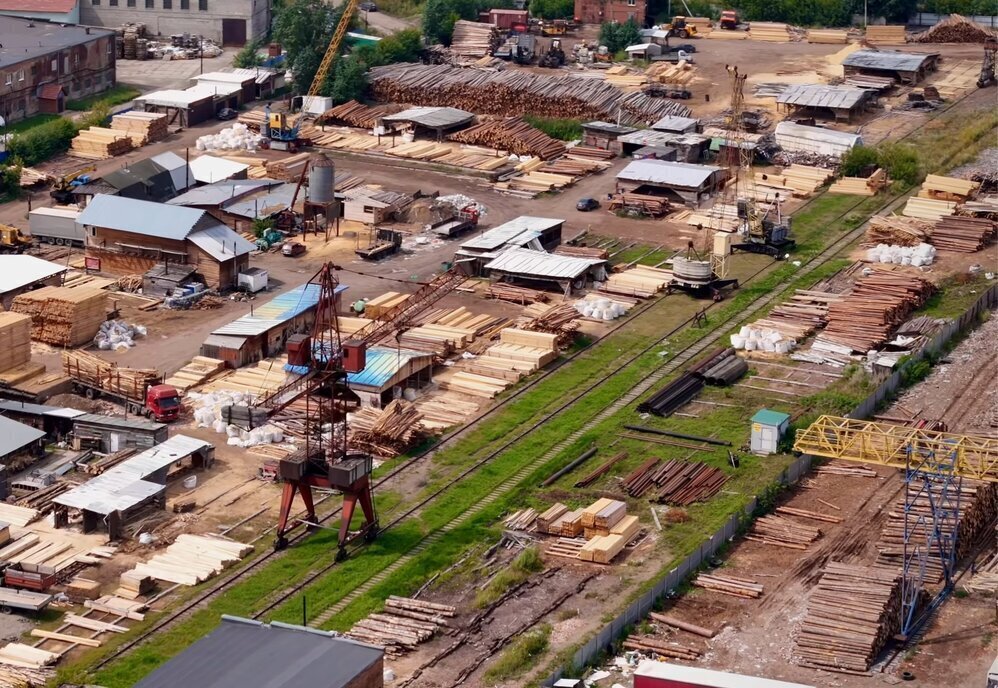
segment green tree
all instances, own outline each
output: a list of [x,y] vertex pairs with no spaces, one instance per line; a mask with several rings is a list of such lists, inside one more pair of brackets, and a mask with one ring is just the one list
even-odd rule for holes
[[879,156],[876,149],[860,145],[854,147],[844,155],[841,160],[841,171],[844,176],[860,176],[871,167],[876,167],[879,163]]
[[640,29],[635,20],[630,19],[623,23],[610,22],[602,24],[599,39],[600,44],[606,46],[611,55],[623,50],[628,46],[640,43],[641,39]]
[[264,59],[260,54],[261,43],[257,40],[249,43],[237,53],[233,60],[233,66],[239,68],[251,68],[263,65]]
[[76,135],[78,131],[77,126],[69,118],[61,117],[23,132],[16,133],[8,143],[7,149],[11,156],[18,158],[26,165],[32,165],[50,158],[68,149],[71,141]]
[[0,166],[0,200],[6,201],[16,198],[20,193],[20,187],[21,165],[16,159],[13,164]]
[[547,20],[567,18],[572,18],[574,11],[574,0],[531,0],[529,7],[530,15]]
[[[389,64],[403,62],[413,62],[418,61],[423,49],[422,35],[418,29],[405,29],[384,38],[375,45],[375,57],[378,64]],[[375,66],[373,61],[366,61],[369,66]]]
[[367,85],[367,65],[352,57],[338,57],[333,65],[331,82],[329,92],[325,94],[330,96],[336,104],[354,100],[358,100],[362,98]]
[[878,148],[879,165],[886,170],[890,179],[912,186],[920,182],[922,177],[922,171],[917,150],[909,145],[893,142],[882,143]]
[[429,42],[449,45],[452,37],[454,25],[459,19],[472,20],[477,19],[479,9],[485,6],[477,0],[427,0],[423,12],[422,24],[423,32]]
[[[345,8],[346,2],[335,9],[322,0],[291,0],[280,12],[275,23],[274,38],[287,50],[289,66],[294,75],[294,87],[300,93],[306,93],[311,85],[338,22]],[[328,77],[323,89],[328,90],[331,81]]]

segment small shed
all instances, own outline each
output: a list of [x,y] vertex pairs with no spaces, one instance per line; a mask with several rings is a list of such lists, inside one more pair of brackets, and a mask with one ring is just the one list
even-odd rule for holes
[[44,448],[44,440],[46,433],[42,430],[13,420],[4,416],[0,416],[0,464],[7,464],[16,459],[29,456],[36,457],[42,455]]
[[618,140],[621,146],[623,155],[631,155],[638,149],[649,146],[663,146],[675,148],[677,152],[677,160],[681,162],[696,163],[703,159],[710,145],[711,138],[695,133],[689,133],[681,134],[672,132],[643,129],[621,136]]
[[623,151],[622,144],[618,142],[619,137],[635,132],[636,128],[599,121],[594,121],[582,124],[583,134],[582,144],[584,145],[614,152],[620,155]]
[[857,75],[891,78],[900,83],[915,84],[923,80],[927,75],[936,70],[940,55],[936,53],[911,53],[896,51],[858,50],[848,55],[842,62],[845,77]]
[[73,435],[81,449],[97,449],[98,451],[111,453],[127,449],[146,449],[166,441],[168,437],[168,428],[166,424],[151,421],[138,417],[129,418],[94,414],[82,414],[73,418]]
[[342,217],[347,220],[360,222],[371,225],[376,225],[391,219],[393,215],[409,206],[412,202],[412,195],[366,186],[360,186],[342,192]]
[[562,230],[565,220],[559,219],[528,216],[521,216],[488,230],[464,242],[455,254],[455,263],[459,264],[464,272],[472,276],[482,274],[484,265],[499,255],[502,249],[511,247],[532,249],[536,251],[549,251],[561,244]]
[[61,284],[64,274],[67,270],[66,266],[43,260],[33,256],[25,255],[0,255],[0,302],[5,310],[9,308],[14,298],[23,292],[42,286],[57,286]]
[[751,419],[751,450],[754,454],[765,455],[777,453],[779,443],[789,427],[790,414],[765,409],[761,409]]
[[695,118],[685,117],[674,115],[667,115],[651,125],[651,130],[680,134],[697,133],[701,122]]
[[691,207],[697,207],[705,200],[718,192],[727,178],[727,171],[721,167],[655,160],[635,160],[617,175],[616,189],[618,193],[639,193],[659,196],[682,202]]
[[777,124],[775,131],[775,139],[777,144],[786,151],[801,152],[812,152],[829,156],[840,157],[856,146],[863,143],[862,137],[858,134],[843,132],[825,128],[802,125],[785,121]]
[[629,46],[624,49],[630,60],[648,60],[662,54],[662,46],[657,43],[644,43],[635,45]]
[[213,118],[216,112],[212,93],[185,90],[167,89],[146,94],[135,99],[137,106],[147,112],[159,112],[166,113],[169,117],[169,124],[189,127],[203,122]]
[[244,105],[256,99],[257,95],[256,75],[248,70],[239,73],[223,71],[210,72],[194,76],[191,80],[195,86],[222,87],[226,92],[231,91],[233,86],[240,89],[235,93],[238,105]]
[[460,109],[448,107],[414,107],[395,114],[389,115],[383,118],[384,123],[394,123],[407,125],[417,132],[424,130],[432,133],[438,141],[443,140],[445,133],[468,126],[474,119],[474,114]]
[[432,380],[433,355],[426,352],[379,346],[373,346],[366,351],[366,367],[360,373],[349,373],[347,379],[350,389],[355,392],[364,405],[380,408],[401,394],[403,387],[418,387]]
[[817,116],[831,117],[837,120],[851,121],[853,117],[862,114],[874,106],[877,101],[877,92],[873,90],[843,86],[832,86],[820,84],[799,84],[788,86],[777,98],[777,108],[792,114],[804,112]]
[[574,289],[582,289],[589,281],[602,281],[606,279],[606,260],[575,257],[522,248],[513,247],[505,250],[483,267],[484,272],[499,281],[557,284],[567,297]]
[[79,416],[86,415],[85,412],[74,409],[30,403],[18,400],[0,399],[0,414],[16,421],[26,424],[43,431],[52,439],[58,440],[67,435],[71,432],[73,419]]

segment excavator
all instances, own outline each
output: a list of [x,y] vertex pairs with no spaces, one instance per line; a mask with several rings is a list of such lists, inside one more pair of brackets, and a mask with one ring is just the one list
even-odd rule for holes
[[63,204],[72,204],[75,200],[72,191],[75,187],[88,183],[90,179],[89,175],[97,170],[95,165],[89,165],[56,179],[50,192],[50,196],[58,203]]
[[0,253],[23,253],[26,248],[30,247],[32,243],[30,237],[23,234],[18,228],[6,225],[0,224]]

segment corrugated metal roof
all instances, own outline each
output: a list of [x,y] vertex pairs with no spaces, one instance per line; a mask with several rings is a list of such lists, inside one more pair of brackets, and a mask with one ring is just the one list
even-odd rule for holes
[[206,211],[186,207],[145,201],[103,194],[99,194],[90,201],[82,212],[78,220],[80,224],[106,228],[145,235],[183,241],[201,219]]
[[45,436],[45,432],[2,416],[0,416],[0,458],[20,450]]
[[123,462],[83,484],[56,497],[55,502],[72,508],[83,509],[105,515],[116,510],[126,510],[139,504],[164,490],[165,486],[145,480],[156,472],[203,449],[213,447],[209,442],[183,435],[176,435],[163,442]]
[[636,52],[645,51],[650,49],[654,46],[660,50],[660,46],[656,44],[650,43],[643,43],[626,47],[624,52]]
[[5,293],[25,287],[58,274],[66,272],[66,267],[28,255],[0,255],[0,293]]
[[193,177],[196,181],[209,184],[228,179],[249,169],[249,165],[209,155],[203,155],[191,161],[190,166]]
[[594,266],[604,264],[607,260],[572,257],[520,248],[510,248],[485,265],[485,269],[530,276],[560,279],[574,279],[584,274]]
[[71,418],[87,415],[85,412],[74,409],[29,403],[20,401],[4,399],[0,401],[0,411],[20,412],[40,416]]
[[79,423],[107,427],[154,432],[166,427],[165,424],[147,420],[143,418],[131,417],[127,418],[115,416],[108,416],[97,414],[88,414],[82,413],[74,419],[74,424]]
[[169,205],[196,206],[203,205],[218,206],[223,206],[228,202],[236,202],[244,196],[270,187],[282,185],[284,182],[266,179],[257,180],[225,180],[192,189],[187,192],[167,201]]
[[712,688],[814,688],[814,686],[768,679],[725,672],[702,668],[649,660],[644,660],[639,665],[634,675],[639,677],[660,678],[664,680],[669,680],[686,685],[706,686]]
[[582,124],[583,129],[590,129],[616,135],[622,135],[634,132],[638,130],[634,128],[601,121],[594,121]]
[[174,184],[175,189],[179,192],[184,191],[195,184],[196,179],[186,160],[175,153],[169,151],[153,156],[149,159],[169,171]]
[[[24,62],[43,60],[47,63],[53,53],[86,44],[96,45],[96,41],[101,38],[113,37],[114,31],[94,27],[47,22],[12,16],[4,16],[0,24],[0,68],[7,69]],[[21,11],[34,9],[34,4],[22,1],[13,3]],[[6,93],[12,91],[11,87],[6,87]],[[16,89],[17,80],[12,83]]]
[[775,130],[775,140],[784,149],[790,151],[804,151],[815,152],[827,155],[840,156],[857,145],[862,145],[863,141],[861,135],[845,132],[841,132],[824,128],[799,125],[792,122],[779,122]]
[[29,218],[32,216],[47,216],[72,219],[77,220],[81,211],[76,208],[41,207],[32,209],[29,213]]
[[254,78],[255,82],[258,84],[263,84],[277,76],[277,71],[261,68],[231,68],[230,73],[237,75],[243,75]]
[[248,80],[255,80],[255,76],[252,72],[248,75],[238,73],[235,71],[215,71],[193,76],[191,80],[199,83],[204,82],[215,82],[231,84],[241,84]]
[[[217,335],[250,336],[261,334],[294,318],[317,305],[320,294],[320,286],[316,284],[303,284],[277,297],[262,306],[254,308],[252,315],[247,314],[215,330],[210,334]],[[340,293],[348,288],[343,285],[336,287],[336,293]]]
[[851,109],[857,107],[867,100],[875,96],[875,91],[850,87],[845,87],[811,84],[797,84],[788,86],[777,98],[777,103],[806,107],[840,109]]
[[227,336],[211,334],[205,340],[203,344],[207,346],[222,348],[239,350],[247,342],[247,337]]
[[697,188],[706,182],[712,174],[722,171],[719,167],[655,160],[638,160],[631,163],[618,174],[616,178],[631,181],[647,182],[689,188]]
[[460,109],[448,107],[417,107],[407,109],[401,112],[383,117],[384,121],[393,121],[412,122],[430,128],[444,128],[461,125],[469,122],[474,118],[474,114]]
[[655,130],[679,133],[684,133],[695,129],[699,121],[695,118],[691,118],[672,115],[668,115],[651,125],[651,129]]
[[350,385],[370,387],[380,389],[390,382],[407,364],[412,363],[415,368],[419,370],[432,365],[432,355],[424,352],[375,346],[367,350],[365,369],[359,373],[349,373],[346,379]]
[[705,143],[709,138],[695,133],[678,134],[678,133],[647,129],[633,132],[619,137],[618,141],[628,144],[639,145],[694,145]]
[[203,96],[208,95],[214,97],[229,97],[241,93],[241,85],[215,82],[201,82],[196,85],[189,87],[186,91],[196,96],[199,95]]
[[894,71],[914,72],[918,70],[928,61],[938,58],[939,53],[920,54],[890,51],[859,50],[848,55],[842,62],[843,66],[849,66],[867,69],[876,69]]
[[461,245],[464,249],[494,250],[506,244],[524,244],[537,237],[543,232],[564,223],[563,219],[544,218],[529,216],[521,216],[487,231]]
[[237,256],[246,254],[256,250],[256,246],[222,223],[193,232],[186,238],[212,257],[221,262],[229,260]]
[[195,92],[188,90],[167,89],[146,94],[135,99],[134,101],[156,106],[187,108],[193,104],[211,98],[211,93]]
[[255,198],[245,199],[225,206],[225,211],[236,216],[252,219],[266,218],[288,208],[291,204],[295,194],[295,184],[286,183],[274,188],[268,193]]

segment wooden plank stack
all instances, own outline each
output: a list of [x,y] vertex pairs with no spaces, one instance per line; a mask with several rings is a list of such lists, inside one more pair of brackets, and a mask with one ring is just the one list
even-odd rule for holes
[[972,253],[980,250],[994,242],[998,233],[998,223],[988,218],[980,218],[956,216],[942,218],[936,222],[932,229],[930,241],[938,249],[966,253]]
[[91,127],[79,132],[76,137],[72,139],[69,153],[73,156],[93,160],[102,160],[127,153],[133,149],[132,137],[127,133],[113,129],[98,127]]
[[957,206],[957,202],[922,197],[918,196],[914,196],[909,198],[905,206],[902,211],[902,215],[930,221],[935,221],[947,216],[954,214]]
[[555,532],[552,531],[552,525],[556,523],[564,515],[569,511],[566,505],[560,503],[556,503],[548,509],[538,515],[537,520],[538,530],[546,533],[561,534],[560,528]]
[[875,244],[885,244],[903,246],[915,246],[920,243],[927,242],[932,231],[932,223],[923,220],[893,215],[883,216],[878,215],[871,218],[865,236],[867,242]]
[[795,653],[806,666],[851,672],[864,672],[868,670],[888,640],[900,630],[901,612],[901,581],[898,573],[875,567],[866,567],[838,562],[829,562],[809,599],[807,613],[797,634]]
[[748,34],[750,39],[771,42],[790,42],[791,38],[789,25],[781,23],[759,22],[751,22]]
[[479,58],[492,54],[499,46],[502,40],[498,27],[492,24],[463,20],[459,20],[454,23],[453,33],[449,51],[461,57]]
[[215,576],[227,567],[237,562],[251,552],[254,547],[235,541],[221,538],[186,534],[181,534],[164,552],[156,555],[146,562],[140,563],[127,573],[137,580],[147,576],[157,579],[188,586],[196,585]]
[[450,625],[450,619],[456,616],[456,608],[452,606],[396,596],[393,595],[386,600],[383,612],[371,614],[354,625],[345,635],[350,638],[384,647],[388,655],[398,656],[415,648],[418,644],[429,641],[442,628]]
[[507,301],[524,305],[529,303],[544,302],[548,301],[550,297],[546,292],[527,288],[500,283],[494,283],[489,286],[486,296],[489,298]]
[[807,32],[807,42],[814,44],[846,44],[848,41],[848,31],[844,30],[830,29],[809,29]]
[[773,308],[767,316],[752,323],[750,327],[775,330],[787,338],[799,341],[807,337],[826,323],[829,304],[842,299],[841,295],[811,290],[796,290],[794,294],[787,300]]
[[80,350],[62,352],[63,371],[68,376],[105,391],[132,399],[143,398],[147,386],[160,383],[161,377],[156,369],[143,369],[120,367],[115,363],[109,362],[93,354]]
[[566,148],[564,143],[551,137],[529,124],[521,116],[497,119],[487,119],[449,136],[450,140],[463,143],[488,147],[518,155],[535,155],[545,160],[553,159],[563,154]]
[[95,288],[44,287],[18,296],[13,300],[11,311],[32,316],[31,339],[62,347],[76,347],[91,341],[106,318],[107,295],[105,291]]
[[926,176],[918,195],[924,198],[931,198],[941,200],[962,202],[968,200],[980,187],[980,183],[957,178],[930,174]]
[[671,205],[667,199],[657,196],[634,193],[615,193],[609,201],[608,209],[612,211],[622,210],[635,211],[650,217],[661,217],[670,211]]
[[14,312],[0,312],[0,372],[6,371],[28,363],[31,359],[31,339],[32,319],[30,315]]
[[874,45],[904,45],[907,41],[905,26],[901,25],[884,25],[882,26],[870,25],[866,29],[866,41]]
[[587,528],[599,528],[607,530],[621,520],[626,514],[627,507],[625,502],[606,498],[601,498],[582,510],[582,527]]
[[674,277],[671,271],[643,265],[636,265],[621,272],[612,273],[598,290],[608,293],[641,298],[650,298],[665,290]]
[[814,193],[830,180],[833,175],[833,170],[798,164],[793,164],[783,170],[780,176],[768,175],[769,181],[778,181],[785,187],[793,189],[795,195],[807,196]]
[[409,299],[409,295],[396,292],[387,292],[366,302],[364,310],[364,314],[366,318],[376,319],[380,318],[383,314],[400,305]]
[[10,643],[0,649],[0,663],[11,666],[32,669],[40,669],[56,663],[61,658],[59,654],[43,650],[27,645],[19,643]]
[[164,138],[169,134],[166,114],[131,111],[112,116],[110,126],[112,130],[123,132],[128,135],[134,147],[138,147]]
[[422,416],[416,407],[410,402],[400,399],[391,401],[382,411],[365,407],[353,414],[351,419],[349,443],[352,447],[366,451],[374,455],[389,458],[396,456],[410,447],[416,437],[421,426]]
[[311,153],[300,153],[285,157],[275,161],[267,162],[266,167],[267,174],[272,178],[295,183],[301,178],[302,170],[307,163]]
[[225,368],[225,361],[202,356],[195,356],[190,362],[167,378],[163,383],[176,387],[180,392],[184,392],[193,387],[199,386],[215,375],[222,372]]

